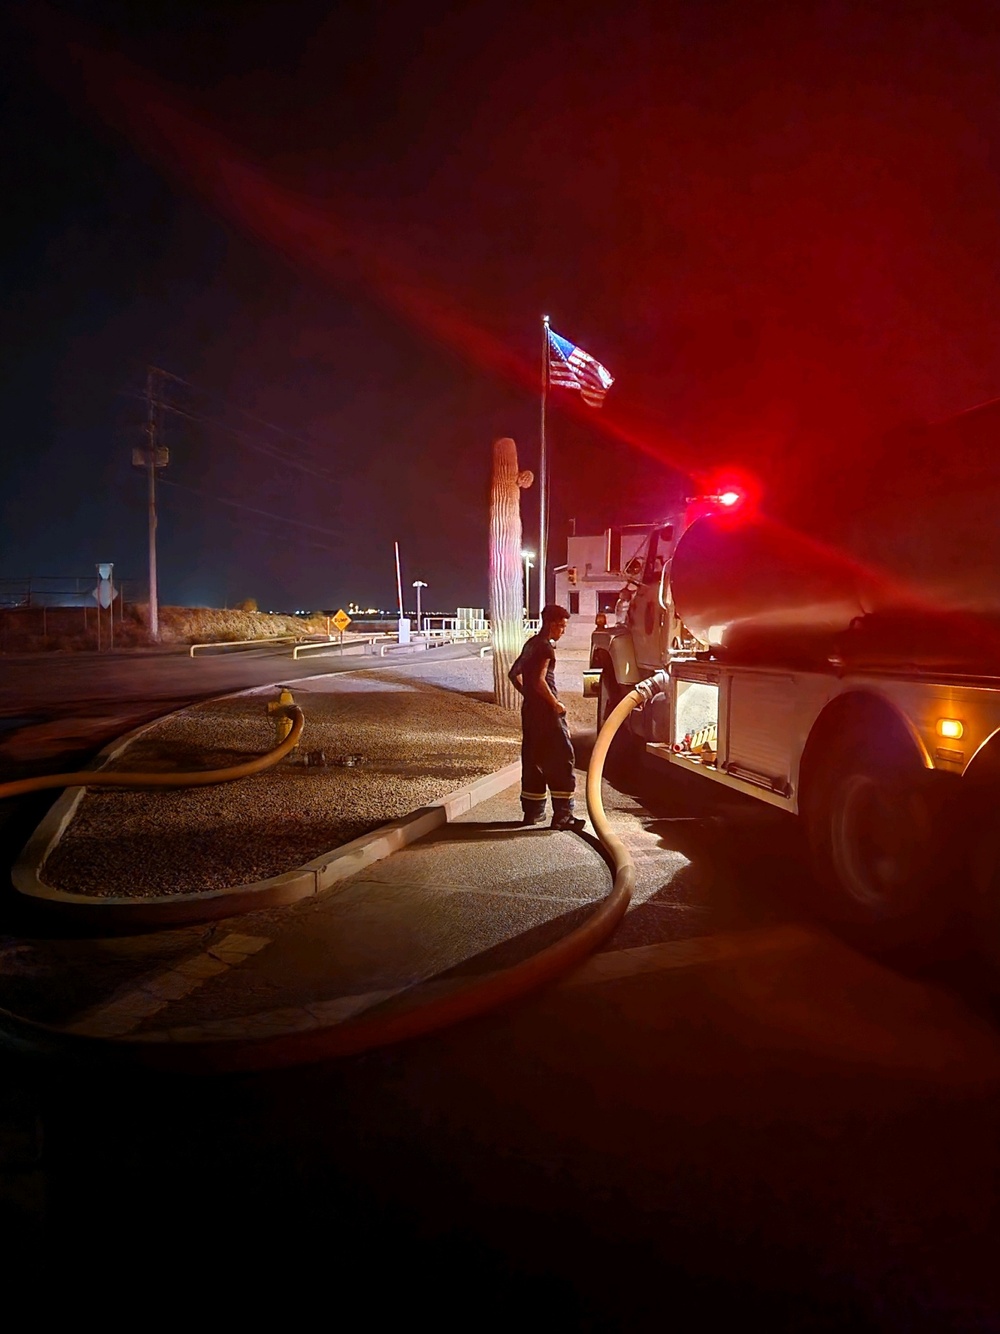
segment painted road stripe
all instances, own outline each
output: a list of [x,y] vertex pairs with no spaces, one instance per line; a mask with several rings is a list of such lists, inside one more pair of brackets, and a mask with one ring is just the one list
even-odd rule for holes
[[556,984],[560,988],[588,986],[640,974],[685,968],[776,951],[792,951],[814,943],[821,937],[815,932],[795,925],[780,925],[689,939],[596,954]]
[[225,973],[230,967],[239,964],[272,942],[267,938],[231,933],[203,953],[183,960],[171,967],[153,974],[110,1001],[84,1012],[67,1027],[66,1031],[93,1037],[115,1038],[127,1035],[146,1019],[166,1008],[171,1002],[188,996],[212,977]]
[[[686,968],[783,951],[788,953],[814,944],[822,937],[804,928],[788,925],[748,930],[605,953],[596,955],[554,985],[559,989],[596,985],[637,975]],[[336,1026],[396,996],[405,994],[409,1002],[430,1001],[445,992],[456,990],[456,978],[445,981],[430,979],[412,986],[339,997],[300,1006],[144,1033],[137,1040],[163,1042],[196,1042],[216,1040],[247,1040]]]

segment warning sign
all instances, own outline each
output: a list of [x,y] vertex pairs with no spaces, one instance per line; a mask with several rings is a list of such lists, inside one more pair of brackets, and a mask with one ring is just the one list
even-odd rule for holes
[[333,625],[342,633],[351,623],[351,618],[341,609],[331,618]]

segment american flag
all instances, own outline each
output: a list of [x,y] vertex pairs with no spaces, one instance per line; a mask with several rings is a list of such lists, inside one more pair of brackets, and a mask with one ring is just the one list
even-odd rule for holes
[[604,366],[582,349],[548,329],[548,371],[550,384],[579,391],[585,403],[592,407],[600,407],[607,391],[615,381]]

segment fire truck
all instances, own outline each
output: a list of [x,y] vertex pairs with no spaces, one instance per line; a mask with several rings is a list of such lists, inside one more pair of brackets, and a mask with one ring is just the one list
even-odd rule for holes
[[802,461],[782,513],[742,483],[722,482],[650,528],[641,556],[625,571],[615,624],[594,631],[584,693],[597,696],[599,726],[642,681],[639,701],[620,726],[646,769],[686,772],[768,804],[803,821],[815,872],[832,913],[880,946],[932,941],[950,914],[973,912],[988,936],[997,922],[1000,771],[1000,404],[998,400],[941,422],[894,433],[823,476]]

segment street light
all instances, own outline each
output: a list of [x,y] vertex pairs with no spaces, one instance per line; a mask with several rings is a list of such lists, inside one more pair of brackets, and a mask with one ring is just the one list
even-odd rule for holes
[[534,552],[526,550],[522,550],[521,554],[524,561],[525,608],[525,618],[530,619],[529,571],[532,567],[531,561],[535,554]]
[[421,634],[421,590],[427,587],[427,583],[423,581],[418,580],[413,582],[413,586],[416,590],[417,608],[417,632]]

